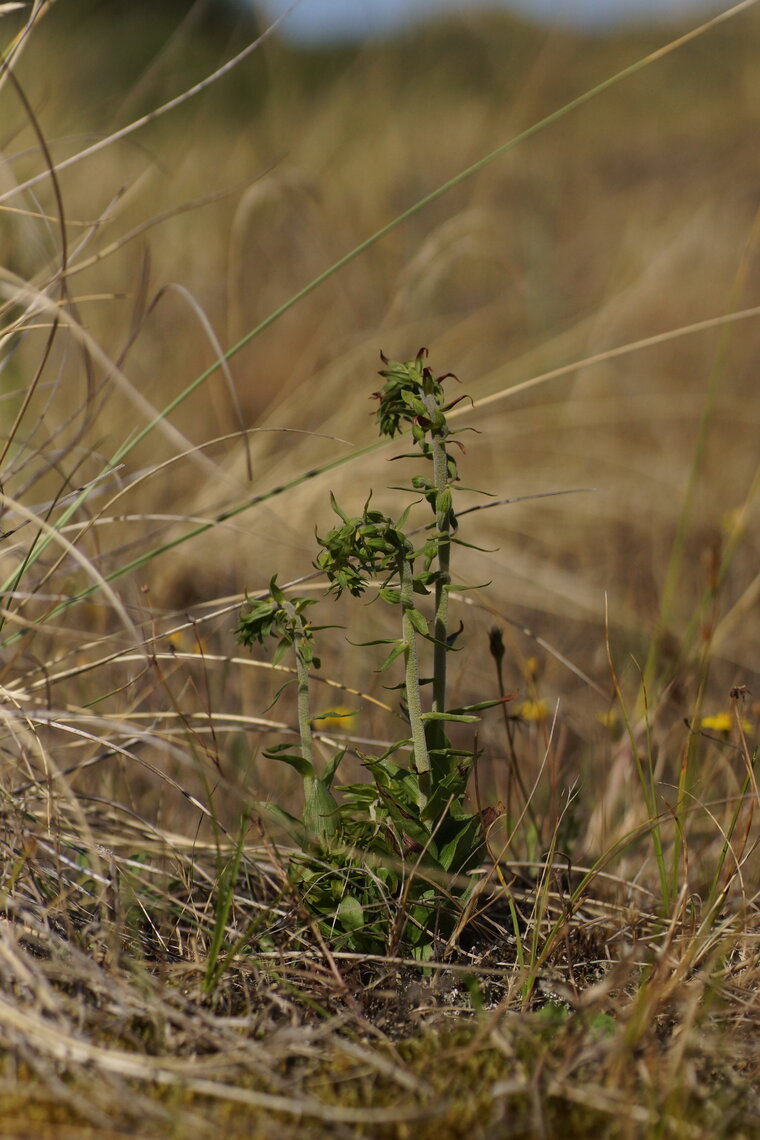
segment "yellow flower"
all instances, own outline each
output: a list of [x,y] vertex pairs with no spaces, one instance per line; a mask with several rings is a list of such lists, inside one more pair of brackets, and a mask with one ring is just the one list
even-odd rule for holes
[[337,706],[320,714],[312,720],[312,727],[318,731],[351,731],[355,728],[358,715],[356,710],[343,706]]
[[533,722],[539,722],[545,720],[548,714],[548,702],[542,698],[538,700],[527,700],[522,702],[516,707],[516,711],[520,718],[526,721]]
[[[735,725],[735,718],[732,712],[723,712],[700,718],[700,725],[701,728],[727,734],[731,732]],[[741,723],[742,732],[751,732],[751,724],[742,718]]]

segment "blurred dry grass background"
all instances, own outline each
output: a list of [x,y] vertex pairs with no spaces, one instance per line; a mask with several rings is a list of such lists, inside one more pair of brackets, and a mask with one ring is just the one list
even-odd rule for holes
[[[525,502],[469,516],[462,536],[488,550],[461,554],[460,578],[484,587],[466,614],[465,648],[453,667],[455,699],[494,695],[486,629],[501,621],[509,644],[507,687],[556,702],[567,738],[560,784],[593,769],[614,744],[594,719],[610,710],[611,690],[604,633],[606,598],[612,651],[632,701],[648,657],[658,681],[650,694],[663,738],[696,712],[725,710],[731,685],[758,688],[758,317],[723,323],[720,318],[758,304],[757,13],[749,11],[648,67],[531,138],[413,216],[303,299],[228,363],[241,414],[219,369],[138,445],[100,497],[119,496],[79,541],[105,576],[196,525],[373,440],[370,402],[380,350],[402,359],[427,344],[435,368],[456,372],[474,403],[460,421],[482,433],[468,437],[463,482],[503,498],[582,488],[583,493]],[[57,336],[4,481],[5,493],[38,503],[98,475],[105,459],[234,343],[312,279],[404,209],[501,143],[663,42],[663,33],[599,39],[539,30],[504,17],[466,17],[387,44],[301,54],[272,37],[229,76],[141,131],[58,172],[68,243],[69,310],[90,339],[89,364],[76,336]],[[189,86],[241,47],[251,30],[192,7],[182,21],[171,6],[143,22],[127,7],[57,4],[36,29],[14,70],[58,164]],[[117,588],[143,638],[269,582],[308,572],[314,553],[313,529],[330,521],[328,490],[354,511],[370,487],[382,503],[399,476],[388,447],[271,498],[120,577]],[[27,111],[5,84],[0,234],[6,271],[39,288],[61,260],[55,197]],[[208,660],[198,670],[174,660],[177,691],[225,715],[260,714],[271,688],[258,670],[211,666],[212,654],[230,655],[232,614],[201,629]],[[83,635],[113,632],[113,621],[96,599],[61,616],[51,645],[25,651],[55,674],[53,662],[83,655]],[[45,317],[8,342],[2,380],[7,423],[40,361],[50,321]],[[245,785],[252,775],[240,737],[215,743]],[[342,648],[343,681],[369,658]],[[236,430],[251,427],[252,481]],[[39,585],[15,620],[44,611]],[[576,670],[512,627],[510,620],[554,647]],[[377,607],[362,613],[362,633],[383,628]],[[64,592],[82,588],[82,572],[71,568]],[[667,576],[681,525],[684,549]],[[131,709],[152,701],[132,686]],[[381,731],[368,711],[363,734]]]

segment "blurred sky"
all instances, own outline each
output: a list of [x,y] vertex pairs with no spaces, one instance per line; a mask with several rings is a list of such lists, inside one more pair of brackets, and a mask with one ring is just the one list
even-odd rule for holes
[[[306,42],[359,40],[375,35],[392,32],[398,28],[443,13],[472,11],[484,7],[501,8],[551,24],[567,24],[585,29],[602,31],[616,25],[649,23],[666,20],[684,20],[717,13],[732,6],[730,0],[357,0],[356,0],[299,0],[288,17],[281,31],[294,39]],[[253,4],[271,19],[291,7],[293,0],[243,0]]]

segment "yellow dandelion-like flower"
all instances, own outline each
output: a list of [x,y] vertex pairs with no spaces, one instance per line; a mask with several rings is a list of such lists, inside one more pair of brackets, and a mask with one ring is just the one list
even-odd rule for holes
[[604,712],[597,712],[595,718],[600,725],[611,730],[616,730],[620,725],[620,719],[614,708]]
[[[699,723],[701,728],[710,730],[715,732],[727,734],[731,732],[736,724],[733,712],[720,712],[720,713],[709,715],[701,718]],[[751,724],[742,718],[741,723],[742,731],[747,732],[751,731]]]
[[336,706],[320,714],[312,720],[312,727],[318,731],[341,731],[348,732],[353,730],[356,726],[358,715],[357,710],[342,706]]
[[540,722],[546,719],[548,715],[549,706],[547,701],[543,699],[537,700],[527,700],[522,702],[516,706],[516,714],[523,720],[530,722]]

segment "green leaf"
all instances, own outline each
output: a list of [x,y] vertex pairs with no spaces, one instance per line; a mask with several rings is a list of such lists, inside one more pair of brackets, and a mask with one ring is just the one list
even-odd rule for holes
[[436,502],[435,504],[437,513],[449,513],[452,509],[452,498],[451,489],[447,487],[436,495]]
[[291,636],[287,635],[283,636],[277,647],[273,656],[273,664],[276,665],[280,662],[292,646],[292,641]]
[[480,718],[476,716],[472,716],[453,712],[446,712],[430,711],[422,714],[421,719],[424,721],[448,721],[460,723],[478,723]]
[[326,764],[322,778],[325,785],[329,788],[331,787],[334,777],[341,762],[346,753],[347,749],[343,748],[336,752],[330,761]]
[[421,636],[428,636],[428,624],[423,614],[415,609],[411,608],[406,610],[406,615],[414,628]]
[[471,816],[460,823],[451,837],[439,849],[439,860],[443,868],[448,871],[457,872],[464,870],[480,857],[484,844],[480,819],[476,816]]
[[399,641],[390,652],[380,667],[380,672],[386,671],[395,660],[404,653],[407,648],[407,643],[404,641]]
[[345,895],[338,906],[337,913],[337,918],[339,923],[346,932],[355,932],[361,929],[365,925],[364,910],[359,900],[352,895]]
[[[294,677],[284,682],[277,689],[272,699],[263,711],[266,715],[276,704],[284,690],[297,684],[297,679]],[[283,748],[281,744],[278,748]]]
[[304,808],[304,824],[308,831],[320,838],[328,838],[336,834],[338,826],[338,805],[329,788],[321,778],[315,778],[307,783],[306,790],[306,800]]
[[299,754],[286,751],[291,745],[285,744],[280,744],[266,750],[264,754],[268,759],[275,759],[287,764],[293,768],[304,778],[314,777],[315,773],[314,768],[312,763]]
[[349,519],[339,506],[332,491],[331,490],[330,495],[331,505],[334,512],[340,517],[344,524],[349,524]]
[[348,643],[357,647],[366,647],[378,645],[394,645],[398,643],[398,638],[380,638],[367,641],[357,642],[347,639]]
[[270,580],[269,587],[269,592],[274,600],[279,606],[283,606],[286,600],[285,595],[277,583],[275,573]]
[[[505,704],[515,698],[517,694],[515,693],[499,698],[491,699],[456,709],[450,710],[451,714],[457,717]],[[475,720],[480,718],[472,718]]]

